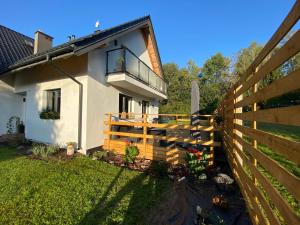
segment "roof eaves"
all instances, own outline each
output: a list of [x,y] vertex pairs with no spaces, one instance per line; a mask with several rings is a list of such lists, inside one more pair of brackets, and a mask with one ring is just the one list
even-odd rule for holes
[[143,21],[135,25],[119,31],[115,33],[109,35],[103,38],[86,45],[79,47],[75,47],[74,52],[76,53],[74,54],[80,55],[85,53],[95,48],[104,44],[103,42],[109,40],[113,37],[115,38],[117,36],[122,35],[126,32],[129,32],[139,27],[141,27],[148,24],[149,21]]
[[49,56],[57,56],[61,54],[72,52],[74,50],[74,46],[70,45],[68,46],[67,46],[53,50],[54,49],[50,49],[54,51],[52,51],[48,50],[39,55],[34,56],[36,57],[31,57],[27,59],[19,61],[11,66],[10,65],[9,70],[11,70],[15,69],[19,67],[25,66],[45,59]]

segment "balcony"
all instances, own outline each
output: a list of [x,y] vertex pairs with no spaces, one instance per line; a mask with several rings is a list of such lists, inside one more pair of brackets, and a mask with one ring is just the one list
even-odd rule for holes
[[160,99],[166,99],[166,84],[164,80],[159,76],[146,64],[136,56],[133,52],[123,46],[122,48],[107,51],[107,65],[106,70],[107,78],[107,82],[111,84],[137,93],[148,97],[152,97]]

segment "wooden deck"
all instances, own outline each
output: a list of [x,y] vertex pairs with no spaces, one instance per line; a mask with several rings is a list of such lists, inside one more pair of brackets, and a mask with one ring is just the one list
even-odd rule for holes
[[[163,160],[170,163],[185,163],[186,150],[179,145],[183,143],[195,145],[195,144],[205,146],[209,151],[209,165],[213,165],[214,153],[214,147],[220,146],[220,143],[214,141],[214,132],[218,130],[218,129],[214,127],[214,117],[210,115],[199,115],[177,114],[133,114],[131,113],[127,115],[116,113],[111,113],[106,115],[108,117],[104,124],[108,127],[104,132],[107,137],[104,143],[104,149],[116,152],[116,153],[125,154],[126,140],[133,141],[140,151],[139,157],[143,157],[147,159],[156,160]],[[191,132],[201,132],[201,137],[195,138],[191,136]],[[190,125],[190,119],[200,118],[194,125]],[[129,118],[129,121],[118,121],[120,117]],[[128,128],[128,131],[119,131],[120,127]],[[132,120],[136,120],[137,122],[132,122]],[[167,118],[170,120],[166,123]],[[159,121],[166,121],[164,122],[157,122]],[[161,133],[159,134],[152,134],[154,133]]]

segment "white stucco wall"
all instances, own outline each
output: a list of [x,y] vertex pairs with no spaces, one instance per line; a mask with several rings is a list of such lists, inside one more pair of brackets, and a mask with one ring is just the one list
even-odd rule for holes
[[[12,74],[7,75],[10,79],[9,85],[4,86],[3,81],[0,85],[0,127],[1,133],[6,132],[6,124],[9,117],[14,116],[19,116],[24,121],[25,127],[25,134],[26,138],[41,142],[65,146],[66,142],[77,142],[78,138],[78,115],[79,93],[79,88],[77,84],[69,78],[67,78],[56,71],[49,65],[44,64]],[[86,135],[87,131],[86,127],[87,97],[87,54],[79,57],[74,57],[54,62],[59,65],[63,70],[76,77],[83,85],[83,101],[82,148],[86,149]],[[51,89],[56,89],[61,88],[61,104],[60,119],[56,120],[46,120],[40,119],[39,115],[45,105],[45,91]],[[26,102],[23,104],[23,96],[15,94],[17,93],[26,94]]]
[[144,39],[142,35],[141,31],[137,30],[135,31],[133,31],[125,35],[118,39],[118,43],[121,47],[122,44],[128,48],[133,52],[143,61],[152,69],[153,69],[150,59],[149,54],[146,48]]
[[[71,80],[67,78],[59,80],[51,81],[28,85],[23,85],[20,82],[16,87],[16,91],[21,92],[26,92],[26,108],[25,129],[26,138],[47,143],[56,144],[61,146],[65,146],[66,142],[77,142],[78,133],[77,129],[78,125],[78,105],[79,87]],[[45,104],[45,91],[50,89],[61,89],[61,104],[60,119],[56,120],[48,120],[40,119],[39,114],[42,111]],[[87,75],[76,78],[85,86],[87,82]],[[83,108],[86,109],[86,101],[84,101]],[[83,137],[82,143],[85,147],[85,141]],[[85,128],[82,132],[85,133]]]
[[106,51],[117,48],[124,45],[132,51],[151,68],[152,68],[148,52],[147,51],[143,37],[140,31],[134,31],[118,39],[118,45],[115,47],[113,41],[106,49],[97,49],[88,53],[88,84],[87,117],[87,123],[88,131],[86,139],[88,149],[96,147],[103,144],[105,136],[103,133],[105,127],[103,122],[108,118],[104,116],[107,113],[118,113],[119,109],[119,94],[121,93],[133,97],[132,108],[133,113],[142,113],[142,106],[138,104],[143,100],[146,100],[150,102],[149,113],[158,113],[159,102],[157,100],[148,98],[137,94],[132,90],[124,90],[108,84],[106,81]]
[[24,119],[23,116],[24,115],[23,110],[23,97],[20,95],[16,95],[15,92],[14,88],[10,84],[6,83],[9,82],[10,83],[14,81],[5,79],[2,82],[0,79],[0,135],[8,133],[7,132],[7,124],[9,120],[10,117],[14,116],[18,117],[22,120]]

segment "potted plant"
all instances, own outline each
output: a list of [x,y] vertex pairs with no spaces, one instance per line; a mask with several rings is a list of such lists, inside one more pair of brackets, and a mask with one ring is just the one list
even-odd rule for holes
[[65,145],[67,145],[67,155],[70,156],[74,155],[75,151],[75,147],[76,143],[74,142],[69,142]]

